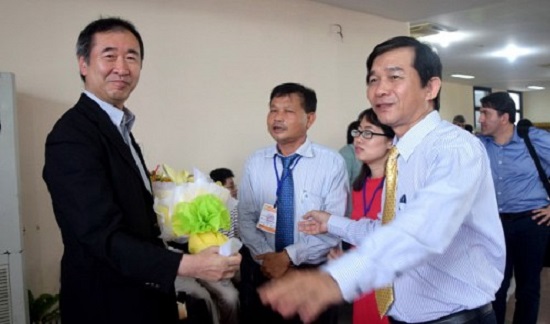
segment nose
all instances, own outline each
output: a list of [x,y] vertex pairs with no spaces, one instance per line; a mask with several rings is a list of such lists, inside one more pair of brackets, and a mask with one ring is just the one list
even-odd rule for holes
[[125,58],[121,55],[122,56],[118,56],[117,60],[116,60],[114,72],[120,75],[125,75],[129,74],[129,71],[128,64]]
[[284,117],[283,119],[283,113],[279,111],[275,111],[273,115],[273,120],[277,122],[283,121]]
[[389,83],[386,78],[380,78],[377,83],[373,85],[374,89],[375,90],[373,90],[376,96],[382,96],[388,93],[389,85]]
[[372,104],[375,98],[377,98],[382,97],[388,94],[388,90],[387,83],[382,82],[382,80],[378,80],[380,81],[375,84],[371,84],[367,86],[367,97]]

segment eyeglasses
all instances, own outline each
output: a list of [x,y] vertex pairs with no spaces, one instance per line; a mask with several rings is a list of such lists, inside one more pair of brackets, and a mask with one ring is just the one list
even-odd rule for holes
[[351,133],[350,133],[352,137],[356,138],[360,136],[365,139],[370,139],[374,136],[376,135],[379,136],[383,136],[387,137],[387,135],[382,133],[375,133],[371,131],[367,130],[362,131],[354,129],[355,130],[351,130]]

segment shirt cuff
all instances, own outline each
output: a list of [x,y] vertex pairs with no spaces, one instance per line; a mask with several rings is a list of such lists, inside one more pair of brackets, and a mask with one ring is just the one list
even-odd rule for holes
[[338,259],[328,263],[321,267],[321,271],[328,273],[337,283],[343,297],[345,301],[350,303],[354,301],[357,297],[361,295],[361,292],[358,286],[354,284],[353,276],[350,272],[351,267],[347,262],[343,262],[342,258],[346,256],[342,256],[342,257]]
[[329,233],[337,236],[341,238],[345,241],[349,242],[347,227],[355,221],[345,217],[339,216],[331,215],[327,223],[327,229]]
[[297,253],[295,245],[290,245],[286,247],[285,248],[286,252],[289,257],[292,264],[294,265],[298,265],[299,263],[296,255]]

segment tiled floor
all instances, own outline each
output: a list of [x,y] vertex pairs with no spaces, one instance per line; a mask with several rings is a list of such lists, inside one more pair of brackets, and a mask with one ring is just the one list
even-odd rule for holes
[[[544,269],[541,275],[542,282],[541,291],[541,297],[539,315],[538,319],[537,324],[550,324],[550,268],[544,268]],[[346,305],[341,310],[339,324],[352,324],[351,315],[351,305]],[[506,318],[506,323],[511,324],[512,322],[514,306],[514,297],[512,296],[508,303]]]
[[[550,268],[547,267],[543,269],[541,276],[541,297],[539,310],[539,314],[537,324],[550,324]],[[506,316],[506,324],[510,324],[512,323],[515,300],[512,295],[508,302]]]

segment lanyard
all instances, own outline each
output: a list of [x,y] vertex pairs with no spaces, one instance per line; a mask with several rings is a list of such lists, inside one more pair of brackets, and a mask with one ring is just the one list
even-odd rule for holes
[[365,181],[362,192],[363,204],[363,216],[367,216],[372,206],[373,201],[377,193],[382,189],[385,179],[385,177],[384,177],[374,191],[370,199],[370,201],[367,206],[366,197],[366,188],[368,180],[368,177]]
[[[290,165],[287,173],[281,176],[281,178],[280,179],[276,163],[276,159],[278,155],[274,155],[273,160],[273,164],[277,181],[277,190],[276,192],[277,200],[280,194],[280,190],[282,182],[291,174],[294,168],[295,168],[302,156],[300,155],[294,160],[292,165]],[[274,207],[276,208],[277,204],[277,202],[276,202]],[[284,169],[283,172],[284,174]]]

